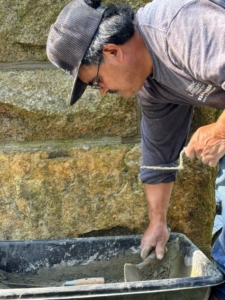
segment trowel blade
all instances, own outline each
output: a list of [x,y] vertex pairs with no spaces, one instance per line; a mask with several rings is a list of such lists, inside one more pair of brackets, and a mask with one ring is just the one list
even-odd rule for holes
[[155,252],[151,252],[146,259],[142,262],[138,264],[134,264],[126,263],[124,266],[124,278],[125,282],[140,281],[141,281],[141,279],[140,270],[141,270],[145,267],[149,267],[154,265],[157,261],[157,260]]
[[141,277],[137,265],[126,263],[124,266],[124,276],[125,282],[128,282],[141,281]]

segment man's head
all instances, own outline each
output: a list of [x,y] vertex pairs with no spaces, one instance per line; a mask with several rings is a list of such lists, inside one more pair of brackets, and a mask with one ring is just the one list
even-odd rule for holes
[[[88,84],[95,85],[93,81],[97,81],[96,74],[92,80],[94,70],[99,72],[100,65],[104,63],[105,59],[109,58],[112,63],[112,58],[121,59],[121,53],[118,52],[121,46],[131,39],[135,32],[134,25],[134,13],[131,7],[125,4],[117,5],[111,5],[106,8],[100,6],[100,1],[90,0],[72,0],[61,12],[56,21],[51,27],[47,44],[47,53],[48,57],[51,62],[71,75],[75,78],[73,90],[71,98],[71,105],[75,103],[82,95]],[[116,80],[113,70],[113,63],[112,66],[112,79]],[[87,74],[89,74],[90,80],[88,78]]]

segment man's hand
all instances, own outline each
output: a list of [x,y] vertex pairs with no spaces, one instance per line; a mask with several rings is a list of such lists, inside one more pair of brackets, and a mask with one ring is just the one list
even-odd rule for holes
[[165,246],[169,237],[169,232],[167,228],[167,214],[168,206],[173,186],[173,182],[169,183],[145,184],[145,190],[147,199],[150,224],[145,233],[142,239],[141,246],[142,250],[141,255],[142,259],[145,259],[152,250],[155,250],[157,259],[162,259],[165,253]]
[[162,223],[158,224],[150,223],[150,224],[145,233],[143,236],[141,243],[141,256],[143,260],[147,257],[152,250],[155,250],[156,255],[157,259],[161,260],[163,258],[166,251],[166,247],[165,246],[168,240],[170,232],[169,231],[166,224]]
[[225,155],[225,110],[216,123],[215,123],[201,127],[194,133],[186,149],[185,153],[190,159],[197,158],[203,162],[203,163],[208,165],[212,167],[215,167],[220,159]]

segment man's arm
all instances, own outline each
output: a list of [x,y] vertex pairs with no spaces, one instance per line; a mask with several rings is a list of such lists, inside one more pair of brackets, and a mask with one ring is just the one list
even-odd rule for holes
[[165,251],[165,245],[169,237],[169,232],[167,228],[167,216],[168,206],[173,186],[173,182],[169,183],[145,184],[145,191],[147,199],[149,217],[150,223],[142,239],[141,244],[142,251],[141,255],[144,260],[148,255],[151,250],[155,249],[156,255],[158,259],[162,259],[164,255]]
[[[169,233],[167,229],[167,216],[168,206],[173,186],[173,182],[169,183],[145,184],[145,189],[147,200],[150,223],[142,239],[141,245],[142,251],[141,255],[143,259],[146,258],[149,253],[152,249],[155,249],[157,258],[162,259],[164,255],[166,243],[169,237]],[[220,159],[225,155],[225,110],[215,123],[200,127],[193,135],[186,149],[186,155],[190,158],[198,158],[204,163],[212,167],[216,165]]]
[[[184,146],[191,120],[193,111],[193,107],[185,105],[179,105],[167,103],[161,103],[153,100],[149,103],[141,98],[140,103],[142,107],[142,166],[173,166],[177,161],[180,152]],[[142,239],[142,258],[146,257],[152,249],[156,249],[156,254],[159,259],[163,258],[165,251],[165,245],[168,239],[169,235],[167,228],[167,212],[173,184],[176,179],[176,171],[164,171],[141,168],[141,179],[145,186],[146,195],[147,199],[150,223]]]

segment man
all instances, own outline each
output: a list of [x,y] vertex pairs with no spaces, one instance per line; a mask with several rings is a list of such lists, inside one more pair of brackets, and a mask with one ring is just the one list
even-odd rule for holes
[[[61,12],[56,22],[52,25],[48,39],[47,48],[48,57],[51,62],[71,75],[75,78],[71,101],[71,106],[79,99],[88,85],[99,90],[102,96],[108,93],[118,93],[124,97],[129,97],[136,93],[142,109],[142,166],[174,166],[180,152],[184,146],[193,115],[193,109],[195,105],[209,106],[221,109],[225,109],[225,2],[221,0],[155,0],[139,10],[135,16],[132,9],[126,5],[111,5],[107,8],[100,6],[100,2],[95,0],[73,0]],[[142,239],[142,258],[146,257],[150,251],[154,248],[158,259],[162,259],[165,252],[165,245],[169,236],[166,217],[173,184],[176,178],[176,172],[171,170],[163,171],[141,168],[141,178],[144,184],[148,204],[150,223]],[[223,112],[216,123],[201,127],[194,134],[186,149],[186,155],[190,158],[197,158],[210,166],[216,166],[225,153],[225,112]]]

